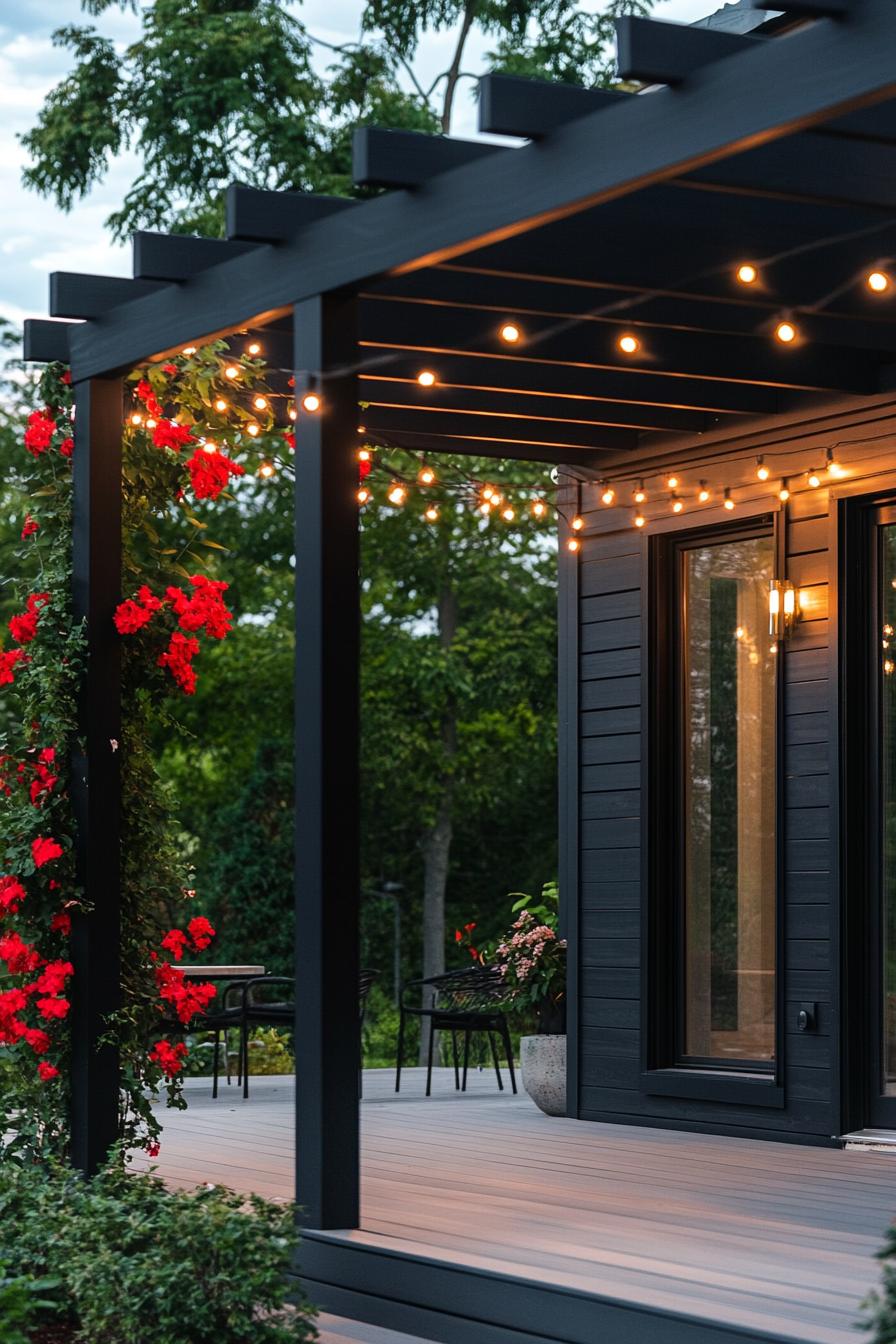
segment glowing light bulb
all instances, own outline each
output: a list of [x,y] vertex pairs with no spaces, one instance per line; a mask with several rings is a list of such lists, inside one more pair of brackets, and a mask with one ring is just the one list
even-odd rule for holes
[[321,397],[315,392],[311,391],[306,393],[302,398],[302,406],[305,411],[312,414],[318,412],[321,407]]
[[629,355],[637,353],[640,348],[640,342],[637,337],[630,333],[625,333],[618,338],[617,343],[618,349],[622,352]]
[[731,511],[735,508],[735,502],[730,494],[730,490],[727,486],[724,491],[723,505],[726,510]]
[[271,478],[275,473],[275,468],[274,463],[269,460],[264,460],[259,467],[259,475],[265,478]]
[[666,484],[670,490],[675,490],[679,484],[679,478],[674,473],[667,478]]
[[674,513],[678,514],[682,512],[684,507],[684,502],[679,496],[673,496],[672,505],[672,509]]
[[881,270],[875,269],[868,274],[866,278],[866,284],[871,291],[878,294],[886,292],[891,287],[891,278],[887,273]]
[[821,479],[818,473],[815,469],[811,469],[807,475],[808,485],[812,488],[818,488],[821,484]]
[[215,441],[206,439],[202,442],[203,450],[208,453],[213,453],[217,451],[217,445]]
[[137,426],[142,425],[143,421],[143,416],[138,413],[133,413],[130,418],[132,425]]
[[581,544],[578,538],[573,537],[568,539],[567,544],[567,548],[569,551],[574,553],[579,551]]
[[247,347],[247,351],[251,356],[256,356],[261,353],[261,345],[257,342],[253,342]]
[[895,664],[890,658],[884,660],[883,669],[886,675],[890,675],[893,673]]
[[396,506],[400,506],[405,503],[407,496],[406,490],[400,483],[396,483],[391,486],[387,496],[389,502]]
[[646,520],[645,516],[639,511],[634,515],[633,522],[635,527],[640,528],[644,527]]
[[239,368],[234,365],[229,365],[224,370],[224,376],[230,380],[235,380],[239,375]]
[[790,491],[785,482],[778,491],[778,497],[781,502],[786,502],[790,497]]
[[183,349],[183,354],[189,357],[197,353],[197,347],[190,345]]
[[776,338],[780,343],[789,344],[795,341],[797,336],[797,331],[795,326],[789,321],[780,321],[775,328],[775,334]]
[[260,427],[255,422],[247,424],[247,433],[252,437],[257,437],[260,432]]
[[430,370],[422,370],[417,377],[418,384],[424,387],[430,387],[434,385],[436,381],[436,375]]
[[223,412],[227,409],[228,405],[227,401],[222,398],[217,398],[214,404],[215,408],[218,412]]
[[484,516],[488,516],[490,514],[492,506],[490,500],[484,500],[479,506],[479,510]]
[[571,521],[570,526],[574,531],[581,531],[585,525],[585,521],[583,517],[577,514]]
[[739,282],[743,284],[748,285],[755,283],[758,278],[758,271],[754,264],[748,263],[741,263],[737,268],[736,273],[736,277]]
[[420,472],[418,476],[418,480],[421,485],[428,486],[432,485],[436,479],[434,470],[430,467],[426,465]]
[[640,481],[633,493],[633,498],[635,503],[640,505],[646,501],[647,497],[646,491],[644,487],[643,481]]
[[495,491],[493,487],[489,485],[482,487],[481,496],[484,501],[491,501],[495,495]]
[[745,627],[739,626],[735,628],[734,634],[734,638],[739,641],[744,639],[746,634]]
[[365,487],[360,487],[356,493],[356,498],[359,504],[363,505],[367,503],[371,497],[369,489]]
[[710,498],[710,491],[705,481],[706,480],[700,480],[700,488],[698,492],[698,501],[705,504]]
[[291,405],[288,410],[288,415],[290,420],[294,422],[297,418],[297,413],[296,409]]
[[429,505],[424,512],[424,516],[428,521],[433,522],[437,521],[440,515],[438,507],[434,505]]
[[606,486],[601,495],[602,502],[605,506],[609,506],[613,504],[615,500],[615,490],[610,486]]
[[520,340],[521,332],[518,326],[511,322],[507,322],[501,327],[500,332],[501,339],[508,343],[516,343]]
[[833,449],[830,448],[826,450],[826,469],[829,475],[836,479],[840,479],[847,474],[845,470],[840,463],[836,460]]
[[153,418],[151,417],[146,419],[146,427],[148,430],[152,430],[156,427],[158,422]]
[[371,460],[371,453],[370,449],[366,447],[362,447],[357,452],[357,459],[361,462],[366,462]]
[[253,403],[254,408],[258,410],[262,410],[266,408],[268,404],[266,399],[263,395],[259,395],[254,398]]
[[502,516],[505,521],[510,522],[514,520],[515,516],[515,510],[509,505],[502,510]]
[[532,502],[531,509],[534,516],[539,519],[543,517],[547,511],[547,507],[544,501],[539,499]]
[[763,456],[759,456],[757,459],[757,466],[756,475],[759,480],[764,482],[769,479],[770,474],[770,470],[764,462]]

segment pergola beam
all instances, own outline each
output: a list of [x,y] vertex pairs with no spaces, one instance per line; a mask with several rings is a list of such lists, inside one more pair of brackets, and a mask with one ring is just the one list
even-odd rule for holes
[[111,309],[168,288],[167,284],[154,281],[66,272],[52,272],[49,278],[49,295],[48,312],[52,318],[89,319],[103,316]]
[[258,243],[281,243],[293,238],[298,231],[312,224],[352,208],[357,203],[345,198],[299,192],[280,192],[257,189],[234,183],[229,185],[225,194],[225,232],[229,241],[248,241]]
[[309,227],[281,249],[277,268],[251,253],[204,272],[178,291],[147,295],[88,332],[72,333],[72,353],[77,377],[120,369],[193,340],[283,312],[288,301],[367,281],[385,273],[422,267],[711,163],[745,147],[758,145],[871,104],[896,92],[896,72],[891,59],[893,27],[892,0],[865,0],[847,24],[820,23],[702,69],[699,80],[594,112],[552,132],[549,156],[537,145],[485,157],[432,179],[423,193],[385,195]]
[[243,254],[258,245],[249,242],[139,231],[132,234],[132,271],[135,279],[175,282],[187,281],[199,272]]
[[26,319],[23,326],[23,357],[26,362],[68,362],[70,357],[69,338],[71,324],[67,322],[42,319]]
[[651,84],[679,85],[702,67],[767,43],[767,39],[735,34],[721,30],[660,21],[628,15],[616,19],[619,78]]
[[506,135],[537,140],[567,123],[587,114],[610,106],[632,95],[607,89],[588,89],[578,86],[493,73],[488,73],[480,79],[478,90],[478,128],[481,133]]
[[486,157],[509,152],[502,147],[478,141],[470,141],[409,131],[362,127],[354,132],[352,147],[352,173],[354,183],[359,186],[413,189],[445,172]]

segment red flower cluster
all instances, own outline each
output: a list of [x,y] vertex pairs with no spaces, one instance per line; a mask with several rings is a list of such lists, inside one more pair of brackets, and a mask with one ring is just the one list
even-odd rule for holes
[[40,868],[63,855],[63,849],[52,837],[36,837],[32,842],[31,848],[33,860],[36,868]]
[[169,448],[179,453],[182,447],[194,441],[193,436],[188,427],[180,425],[173,421],[162,419],[155,427],[153,431],[153,442],[156,447],[163,448]]
[[71,436],[67,436],[61,443],[59,447],[60,455],[67,458],[72,458],[74,447],[74,441]]
[[197,916],[190,920],[186,932],[176,928],[170,929],[161,941],[161,946],[172,954],[175,961],[180,961],[185,948],[191,944],[196,951],[204,951],[210,944],[215,935],[215,930],[206,916]]
[[56,914],[52,917],[50,928],[52,932],[60,932],[66,937],[70,935],[71,931],[71,915],[64,911]]
[[27,656],[21,648],[5,652],[0,652],[0,686],[13,684],[15,680],[13,670],[19,661],[28,661]]
[[149,1054],[149,1059],[153,1062],[158,1063],[166,1077],[171,1078],[181,1071],[183,1067],[183,1062],[188,1052],[186,1045],[182,1042],[173,1045],[164,1038],[156,1042]]
[[17,914],[26,897],[25,890],[17,878],[10,875],[0,877],[0,915],[11,914]]
[[162,600],[154,596],[145,584],[138,590],[137,599],[127,599],[118,606],[114,615],[114,622],[119,634],[133,634],[149,623],[152,617],[162,606]]
[[194,492],[197,499],[216,499],[227,486],[231,477],[238,477],[244,474],[245,469],[222,453],[198,447],[187,464]]
[[360,460],[358,464],[359,482],[362,483],[369,475],[372,468],[372,464],[369,457]]
[[26,515],[20,536],[24,540],[35,534],[39,531],[39,524],[32,516],[29,511]]
[[54,1066],[43,1060],[38,1062],[38,1074],[42,1081],[50,1081],[58,1076],[59,1070]]
[[0,937],[0,960],[6,964],[7,970],[10,974],[30,974],[40,966],[42,958],[36,948],[24,942],[18,933],[12,931]]
[[181,629],[191,633],[202,631],[211,638],[222,639],[229,633],[232,623],[232,614],[223,602],[223,596],[229,585],[225,582],[211,580],[201,575],[194,575],[189,579],[194,591],[191,595],[176,587],[168,587],[166,594],[177,616]]
[[200,650],[199,642],[194,638],[185,636],[176,630],[172,635],[167,650],[160,654],[157,660],[158,666],[167,667],[178,686],[187,694],[194,694],[196,686],[196,675],[192,665],[192,660]]
[[159,997],[164,1002],[170,1004],[179,1020],[185,1026],[195,1015],[204,1013],[208,1004],[216,995],[216,988],[211,982],[191,982],[186,980],[184,972],[166,962],[156,966],[155,975]]
[[50,593],[33,593],[28,596],[26,605],[27,609],[25,613],[14,616],[10,619],[8,626],[13,639],[20,644],[30,643],[36,637],[39,616],[42,610],[50,601]]
[[41,456],[51,445],[53,436],[57,428],[56,421],[51,418],[48,412],[33,411],[29,416],[24,436],[24,444],[27,450],[34,456]]

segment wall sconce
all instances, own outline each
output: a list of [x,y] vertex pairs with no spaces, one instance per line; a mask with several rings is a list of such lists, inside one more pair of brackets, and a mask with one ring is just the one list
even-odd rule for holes
[[801,615],[800,593],[789,580],[772,579],[769,583],[769,634],[777,640],[785,639],[790,636]]

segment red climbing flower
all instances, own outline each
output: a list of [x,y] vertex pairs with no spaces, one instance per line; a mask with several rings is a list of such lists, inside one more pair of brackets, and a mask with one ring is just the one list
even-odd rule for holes
[[10,974],[30,974],[38,968],[42,959],[35,947],[24,942],[17,932],[12,931],[0,938],[0,961],[4,962]]
[[27,450],[34,456],[39,456],[50,447],[56,428],[56,422],[46,413],[39,411],[34,411],[29,415],[24,437],[24,444]]
[[195,575],[189,580],[194,591],[189,595],[181,589],[169,587],[165,595],[172,605],[182,629],[191,633],[203,630],[210,638],[221,639],[231,630],[232,614],[223,602],[223,595],[229,587],[225,582],[211,580],[201,575]]
[[227,486],[231,477],[238,477],[244,474],[244,468],[230,459],[224,454],[217,451],[210,451],[198,447],[187,464],[190,473],[193,490],[197,499],[216,499]]
[[0,653],[0,686],[14,683],[13,669],[19,661],[27,661],[27,657],[21,648]]
[[143,585],[138,591],[136,599],[127,599],[117,606],[113,619],[119,634],[133,634],[148,624],[152,617],[162,606],[162,601],[153,595],[147,586]]
[[25,890],[17,878],[10,875],[0,878],[0,914],[16,914],[26,897]]
[[172,955],[175,961],[181,961],[184,949],[187,945],[188,940],[186,935],[180,930],[175,928],[170,930],[161,940],[161,946]]
[[50,837],[37,837],[32,842],[31,848],[33,860],[37,868],[41,868],[47,863],[62,856],[64,851],[58,843]]
[[65,369],[61,376],[61,382],[66,385],[70,385],[72,381],[71,371],[69,369]]
[[38,1028],[28,1028],[26,1027],[22,1033],[22,1039],[28,1044],[35,1054],[43,1054],[48,1050],[51,1044],[51,1038],[46,1032]]
[[62,456],[68,458],[72,458],[74,447],[74,438],[68,435],[61,443],[59,447],[59,451]]
[[144,403],[152,391],[151,384],[145,378],[141,378],[138,382],[135,388],[135,396]]
[[160,655],[157,661],[159,666],[167,667],[176,682],[186,694],[194,694],[196,685],[196,675],[192,665],[192,660],[199,651],[199,642],[194,638],[188,638],[176,630],[172,635],[167,650]]
[[63,992],[67,981],[74,973],[73,965],[67,961],[56,961],[48,962],[35,983],[36,992],[49,995],[56,995]]
[[20,536],[23,540],[35,534],[39,531],[39,524],[32,516],[29,511],[26,515]]
[[40,1060],[37,1067],[39,1076],[42,1081],[50,1081],[58,1076],[59,1070],[54,1066],[43,1060]]
[[71,1006],[67,999],[60,997],[44,997],[36,1001],[37,1012],[46,1020],[60,1020],[66,1017]]
[[193,436],[188,427],[180,425],[173,421],[162,419],[155,427],[153,431],[153,442],[156,447],[163,448],[170,448],[176,452],[180,452],[181,447],[193,442]]
[[33,593],[28,596],[26,605],[27,609],[25,613],[11,617],[8,625],[11,635],[18,643],[23,644],[29,643],[36,637],[39,616],[42,610],[50,601],[50,593]]
[[149,1054],[149,1059],[159,1065],[165,1075],[170,1078],[174,1076],[182,1070],[184,1060],[188,1052],[187,1047],[182,1041],[174,1045],[168,1041],[163,1039],[156,1042]]
[[71,934],[71,916],[66,912],[59,912],[52,917],[50,928],[52,932],[61,932],[65,937]]
[[189,936],[197,950],[205,950],[210,944],[215,935],[215,930],[207,918],[203,916],[197,916],[190,920],[187,929]]
[[162,371],[170,376],[175,375],[178,371],[177,366],[171,362],[167,362],[162,367]]

